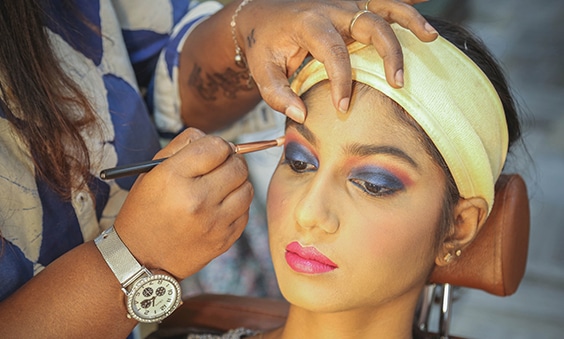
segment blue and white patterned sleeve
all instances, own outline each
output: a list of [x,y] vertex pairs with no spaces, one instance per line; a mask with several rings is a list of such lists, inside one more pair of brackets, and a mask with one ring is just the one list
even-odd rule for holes
[[135,71],[139,87],[147,90],[146,97],[150,110],[153,114],[157,127],[161,133],[167,133],[176,134],[184,128],[180,114],[180,100],[178,88],[178,76],[179,54],[183,47],[185,39],[198,24],[223,7],[220,3],[213,1],[200,2],[187,0],[138,0],[134,1],[120,0],[112,0],[118,17],[131,62]]
[[[221,4],[209,1],[200,4],[191,8],[189,12],[181,18],[174,28],[169,41],[160,55],[155,72],[152,93],[148,93],[152,98],[152,106],[156,125],[161,134],[166,133],[177,133],[184,128],[180,112],[180,99],[178,87],[178,76],[179,56],[184,44],[185,39],[197,25],[208,17],[222,8]],[[197,45],[192,48],[198,48]]]

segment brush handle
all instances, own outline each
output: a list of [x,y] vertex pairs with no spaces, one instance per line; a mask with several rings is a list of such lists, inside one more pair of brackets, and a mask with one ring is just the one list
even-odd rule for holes
[[128,165],[124,165],[116,167],[103,170],[100,173],[100,178],[104,180],[109,180],[127,176],[135,175],[147,172],[149,171],[157,165],[158,165],[168,158],[162,158],[149,161],[132,164]]
[[[153,168],[168,158],[162,158],[149,161],[126,165],[116,167],[102,170],[100,173],[100,178],[104,180],[109,180],[127,176],[136,175],[150,171]],[[235,154],[243,154],[262,150],[282,145],[284,139],[282,137],[275,140],[271,140],[254,142],[244,143],[245,144],[232,145]]]

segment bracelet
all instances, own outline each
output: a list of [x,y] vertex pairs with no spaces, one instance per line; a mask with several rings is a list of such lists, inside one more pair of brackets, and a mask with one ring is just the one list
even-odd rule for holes
[[230,22],[232,38],[234,42],[235,48],[235,62],[238,67],[246,69],[248,68],[244,54],[243,54],[236,37],[236,31],[235,33],[236,23],[236,19],[241,9],[253,0],[243,0],[239,5],[235,11],[232,17]]

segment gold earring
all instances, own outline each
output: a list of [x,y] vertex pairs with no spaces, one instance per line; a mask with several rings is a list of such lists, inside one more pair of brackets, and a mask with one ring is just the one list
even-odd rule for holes
[[[450,263],[452,261],[453,257],[453,256],[449,251],[443,258],[445,262]],[[459,249],[455,251],[455,256],[459,258],[462,252],[460,249]]]

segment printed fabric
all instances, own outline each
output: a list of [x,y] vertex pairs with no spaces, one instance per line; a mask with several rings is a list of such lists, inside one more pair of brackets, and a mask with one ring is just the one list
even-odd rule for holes
[[[162,120],[160,132],[175,134],[182,129],[179,110],[180,104],[177,89],[178,56],[187,35],[199,23],[221,8],[220,4],[212,1],[201,3],[184,0],[76,0],[76,7],[83,17],[68,13],[56,0],[46,9],[50,21],[45,24],[53,46],[65,69],[81,87],[91,102],[98,116],[102,139],[91,139],[87,130],[83,134],[90,151],[93,179],[87,190],[73,193],[72,201],[63,201],[36,175],[29,151],[19,139],[6,117],[6,113],[0,109],[0,246],[0,302],[58,257],[82,243],[93,239],[112,223],[136,177],[130,177],[108,181],[98,179],[102,169],[151,159],[160,148],[162,140],[155,126],[155,120]],[[248,279],[237,279],[236,285],[246,284],[247,288],[223,286],[223,292],[256,290],[257,281],[261,282],[264,266],[251,264],[254,270]],[[201,291],[217,292],[214,282],[196,276],[192,278],[198,287],[193,293]],[[72,23],[73,30],[65,30],[61,23]],[[231,260],[231,273],[240,262]],[[159,100],[153,100],[153,93],[158,93]],[[259,227],[266,228],[262,220]],[[259,255],[269,257],[267,252]]]

